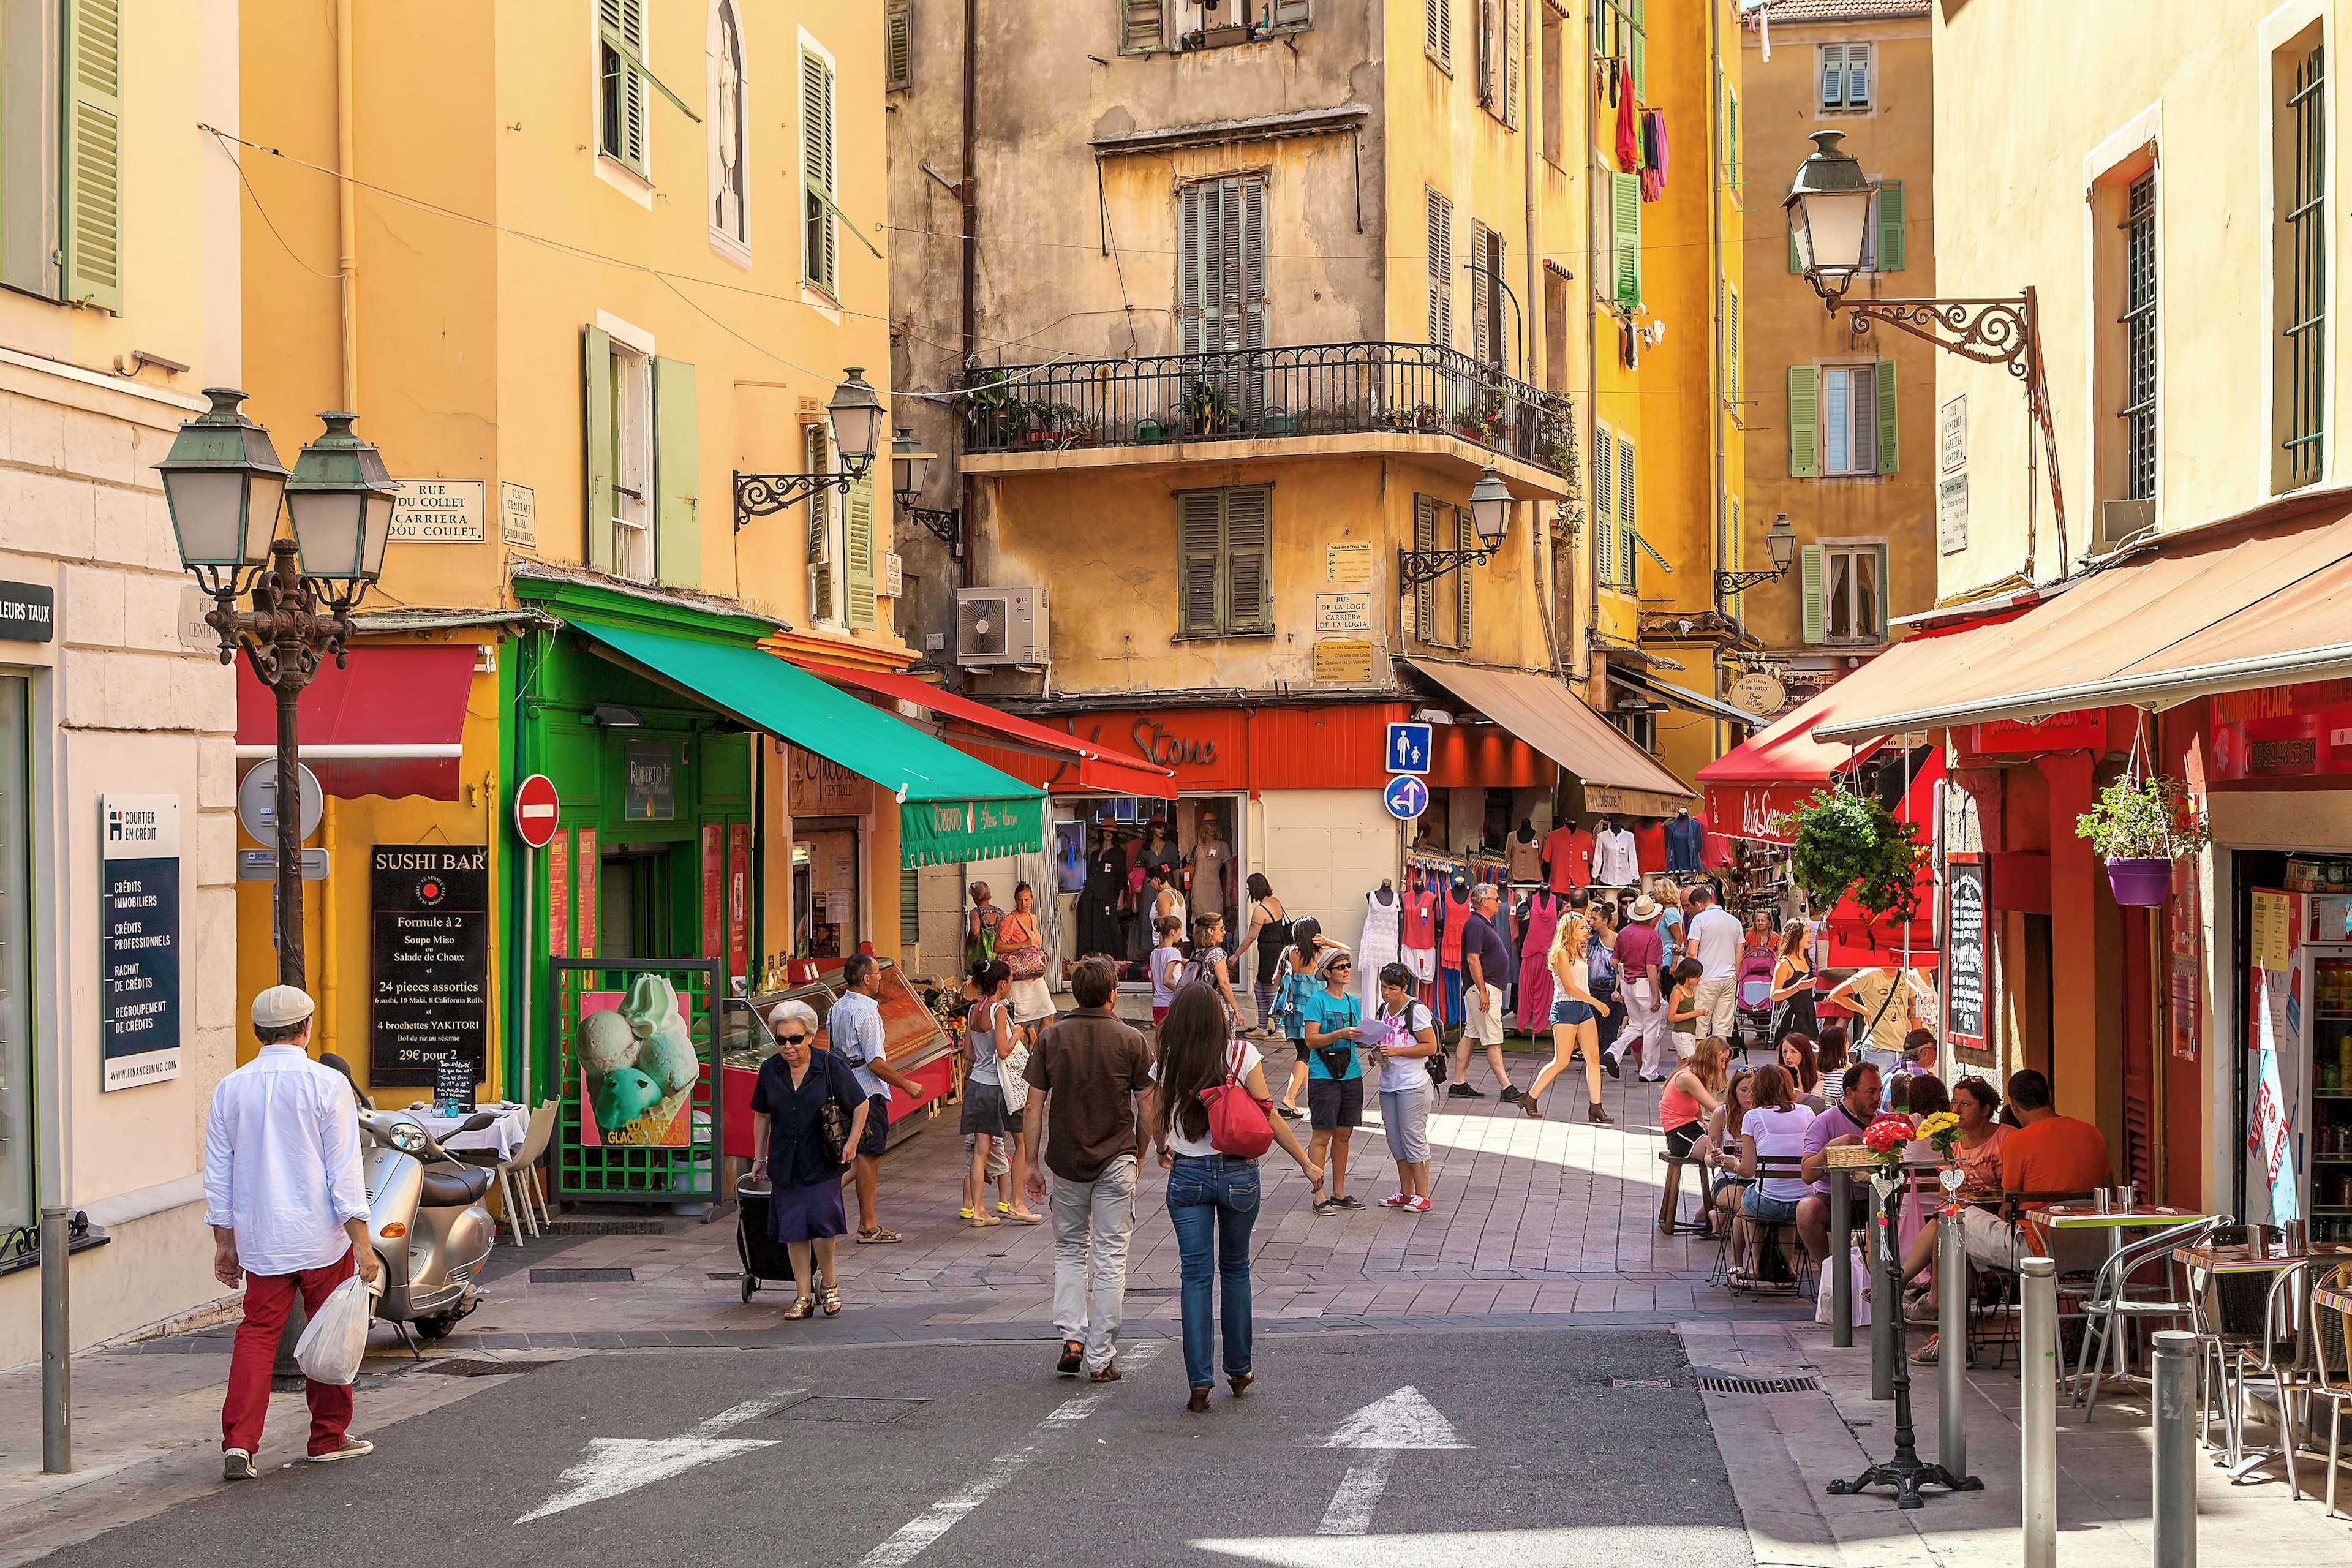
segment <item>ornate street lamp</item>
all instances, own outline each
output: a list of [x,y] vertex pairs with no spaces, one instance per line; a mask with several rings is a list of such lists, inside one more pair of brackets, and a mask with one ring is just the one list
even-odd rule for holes
[[[255,674],[275,694],[277,710],[276,840],[279,984],[304,985],[298,701],[327,654],[344,663],[353,610],[380,574],[396,489],[375,447],[351,434],[352,414],[324,413],[326,434],[303,450],[291,475],[279,462],[266,431],[240,413],[243,392],[215,387],[209,412],[183,425],[167,457],[158,463],[184,566],[215,601],[206,619],[219,636],[221,663],[231,664],[242,647]],[[291,538],[276,532],[281,497],[294,518]]]
[[772,515],[824,489],[848,491],[864,477],[875,459],[884,410],[876,391],[864,378],[862,367],[848,367],[826,408],[834,446],[843,467],[832,472],[758,474],[733,472],[734,523],[739,532],[756,517]]
[[1469,499],[1473,527],[1481,542],[1476,549],[1400,551],[1401,585],[1411,588],[1466,566],[1486,563],[1500,546],[1506,535],[1514,499],[1495,469],[1487,468],[1473,487]]
[[1715,572],[1713,584],[1717,610],[1723,609],[1725,600],[1751,587],[1776,582],[1787,574],[1795,558],[1795,533],[1784,511],[1778,514],[1767,536],[1768,550],[1774,565],[1772,570],[1739,572],[1718,570]]
[[914,504],[921,490],[932,454],[920,449],[920,444],[904,426],[897,428],[892,452],[894,494],[910,519],[950,547],[951,556],[960,561],[963,554],[961,509],[931,509]]
[[1848,300],[1844,297],[1860,270],[1877,187],[1841,146],[1843,132],[1824,130],[1811,134],[1816,151],[1804,160],[1783,203],[1801,268],[1833,316],[1844,310],[1857,336],[1880,321],[1980,363],[2003,366],[2025,385],[2031,427],[2028,437],[2028,542],[2024,575],[2033,575],[2038,453],[2046,458],[2062,578],[2067,570],[2064,508],[2057,450],[2041,349],[2035,289],[2029,287],[2014,298]]

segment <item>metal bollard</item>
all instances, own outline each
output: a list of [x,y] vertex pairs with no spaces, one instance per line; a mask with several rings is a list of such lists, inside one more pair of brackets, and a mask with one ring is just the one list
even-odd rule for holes
[[1852,1348],[1853,1331],[1850,1256],[1852,1238],[1851,1187],[1843,1172],[1831,1171],[1829,1204],[1831,1225],[1831,1244],[1827,1267],[1832,1300],[1832,1329],[1833,1348]]
[[1891,1263],[1885,1254],[1894,1243],[1893,1217],[1900,1201],[1899,1193],[1882,1193],[1876,1181],[1872,1182],[1865,1231],[1865,1255],[1874,1284],[1870,1331],[1872,1361],[1870,1399],[1884,1402],[1894,1398],[1894,1364],[1897,1353],[1897,1333],[1903,1320],[1898,1262]]
[[2056,1501],[2057,1337],[2054,1259],[2028,1257],[2019,1261],[2022,1297],[2020,1350],[2021,1390],[2021,1400],[2022,1532],[2022,1568],[2055,1568]]
[[44,1469],[47,1474],[65,1474],[72,1472],[71,1335],[69,1322],[69,1289],[70,1211],[61,1206],[45,1205],[40,1215],[41,1270],[43,1439]]
[[1939,1223],[1937,1267],[1938,1305],[1938,1461],[1956,1477],[1968,1474],[1966,1425],[1969,1289],[1969,1268],[1958,1214],[1946,1214]]
[[2201,1411],[2200,1353],[2195,1334],[2168,1331],[2153,1334],[2152,1401],[2155,1415],[2153,1477],[2154,1513],[2154,1562],[2157,1568],[2195,1568],[2198,1555],[2197,1521],[2197,1423]]

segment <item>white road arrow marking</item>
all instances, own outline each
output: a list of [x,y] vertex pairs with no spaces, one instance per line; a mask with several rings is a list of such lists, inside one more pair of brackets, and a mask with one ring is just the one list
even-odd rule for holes
[[514,1521],[519,1525],[670,1479],[701,1465],[772,1446],[780,1440],[737,1438],[722,1436],[733,1428],[772,1411],[805,1390],[790,1388],[763,1398],[740,1403],[699,1423],[692,1432],[677,1437],[656,1439],[592,1438],[581,1461],[562,1473],[570,1488]]
[[1321,1446],[1326,1447],[1372,1450],[1366,1461],[1351,1467],[1343,1478],[1317,1531],[1318,1535],[1362,1535],[1368,1531],[1374,1509],[1384,1493],[1395,1466],[1398,1449],[1465,1449],[1471,1446],[1460,1441],[1451,1423],[1412,1385],[1405,1385],[1388,1396],[1356,1410]]

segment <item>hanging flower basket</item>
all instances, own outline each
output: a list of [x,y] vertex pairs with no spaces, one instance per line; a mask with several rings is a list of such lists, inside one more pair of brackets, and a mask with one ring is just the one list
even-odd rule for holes
[[2101,790],[2092,810],[2077,818],[2076,834],[2090,840],[2105,858],[2113,895],[2119,905],[2158,908],[2168,899],[2175,863],[2210,842],[2209,826],[2175,779],[2145,771],[2140,749],[2137,744],[2122,775]]
[[2146,858],[2109,858],[2105,861],[2114,898],[2120,906],[2159,907],[2166,901],[2170,890],[2174,864],[2170,859]]
[[1794,879],[1818,910],[1833,910],[1847,898],[1866,921],[1874,924],[1890,917],[1897,926],[1910,921],[1919,903],[1918,881],[1927,853],[1913,824],[1895,819],[1877,799],[1825,786],[1803,803],[1789,816],[1793,837],[1791,863]]

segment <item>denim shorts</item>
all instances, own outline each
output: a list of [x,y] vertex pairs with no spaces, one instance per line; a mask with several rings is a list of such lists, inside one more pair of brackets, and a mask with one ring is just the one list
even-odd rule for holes
[[1769,1221],[1787,1222],[1795,1219],[1799,1200],[1782,1199],[1766,1195],[1760,1184],[1750,1186],[1741,1197],[1740,1211],[1753,1218]]
[[1550,1023],[1554,1026],[1571,1026],[1591,1021],[1597,1016],[1593,1007],[1587,1003],[1572,998],[1559,997],[1551,1002]]

